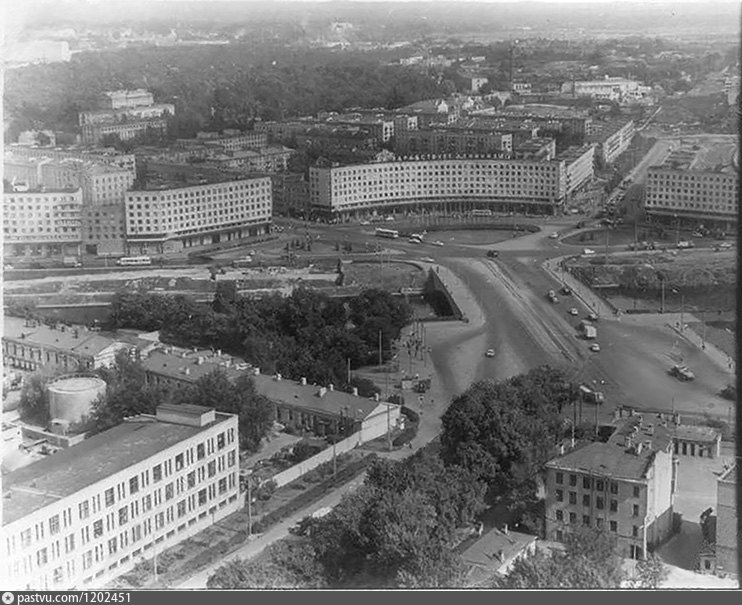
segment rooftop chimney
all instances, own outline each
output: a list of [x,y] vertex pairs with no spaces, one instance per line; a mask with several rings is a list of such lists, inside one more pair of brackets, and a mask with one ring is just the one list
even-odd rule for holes
[[256,375],[254,376],[260,375],[260,368],[258,367],[254,367],[252,371],[253,375]]
[[301,377],[300,382],[300,383],[302,386],[306,386],[307,385],[307,381],[306,377]]
[[373,398],[374,400],[374,401],[378,402],[380,401],[380,397],[379,393],[375,393]]
[[637,455],[640,455],[642,452],[644,444],[642,442],[638,442],[635,447],[635,451]]
[[353,387],[352,389],[352,393],[354,396],[358,396],[358,389],[357,387]]
[[204,362],[204,357],[202,356],[198,356],[196,362],[197,365],[202,365]]
[[329,383],[328,388],[329,391],[334,391],[334,385],[333,383]]
[[281,381],[282,377],[280,373],[276,373],[275,378],[276,382]]
[[323,397],[326,394],[327,390],[325,387],[321,387],[318,393],[319,397]]

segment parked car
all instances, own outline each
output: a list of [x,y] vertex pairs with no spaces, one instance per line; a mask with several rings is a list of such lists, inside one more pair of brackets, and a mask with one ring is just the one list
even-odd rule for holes
[[489,250],[487,253],[487,257],[490,258],[497,258],[499,255],[499,251],[492,249],[494,250]]
[[491,358],[495,356],[495,350],[492,348],[488,348],[485,354],[486,357]]
[[600,347],[599,343],[592,343],[590,346],[590,350],[593,352],[598,352],[600,351]]
[[552,232],[548,237],[551,239],[558,239],[559,236],[557,232]]
[[588,317],[589,320],[593,321],[597,321],[599,317],[598,316],[596,313],[592,312],[590,312],[587,317]]
[[573,316],[577,316],[579,313],[577,309],[573,307],[569,309],[569,314]]
[[675,377],[682,381],[689,381],[694,380],[695,376],[693,372],[685,365],[675,365],[670,369],[670,374]]
[[572,291],[570,287],[566,285],[564,285],[561,290],[561,292],[565,295],[571,295],[572,293]]
[[438,240],[433,242],[433,245],[438,246],[444,246],[444,242]]

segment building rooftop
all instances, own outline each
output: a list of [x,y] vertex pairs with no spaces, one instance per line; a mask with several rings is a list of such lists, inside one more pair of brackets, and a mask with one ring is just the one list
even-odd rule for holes
[[[73,446],[3,476],[3,525],[9,524],[60,499],[70,496],[91,485],[140,462],[188,438],[195,436],[205,428],[157,420],[154,416],[144,415],[136,417]],[[227,414],[216,413],[216,422],[222,422],[231,416]]]
[[504,116],[517,116],[543,118],[562,119],[583,119],[589,117],[586,111],[560,105],[542,104],[537,104],[518,105],[511,105],[496,111],[495,115]]
[[[573,470],[621,479],[638,480],[644,478],[658,451],[668,452],[672,442],[670,430],[661,424],[656,425],[642,424],[642,418],[637,415],[627,419],[619,426],[606,443],[591,443],[549,461],[546,466],[567,470]],[[625,441],[630,437],[633,445],[629,447]],[[642,444],[641,450],[636,449],[636,444]]]
[[662,165],[663,168],[670,168],[675,170],[732,173],[736,172],[738,167],[738,142],[730,137],[730,140],[717,140],[707,143],[686,144],[671,152]]
[[705,442],[713,443],[719,439],[721,434],[719,430],[710,427],[690,425],[679,425],[674,428],[673,433],[675,438],[688,441]]
[[593,132],[584,138],[589,142],[602,142],[622,129],[628,124],[634,121],[630,118],[611,118],[604,120],[593,120],[592,124]]
[[461,553],[461,558],[465,565],[474,567],[470,575],[475,580],[478,576],[490,574],[500,569],[511,561],[537,540],[537,536],[510,531],[505,533],[499,529],[493,528],[477,540]]
[[572,146],[565,149],[561,152],[557,154],[556,159],[559,160],[563,160],[568,163],[573,161],[579,158],[587,152],[592,148],[594,148],[594,144],[586,144],[581,146]]
[[[259,374],[252,376],[257,392],[275,402],[337,415],[348,414],[360,420],[370,415],[378,407],[379,402],[340,391],[326,389],[324,396],[319,396],[321,386],[306,385],[284,378],[277,380],[272,376]],[[219,368],[223,369],[230,380],[235,380],[239,377],[253,372],[252,366],[237,358],[233,358],[227,355],[215,355],[210,351],[182,352],[178,353],[159,350],[152,353],[141,362],[147,371],[184,381],[193,382]]]
[[18,341],[23,341],[29,344],[67,351],[86,356],[94,356],[114,344],[116,341],[94,332],[89,331],[82,327],[68,328],[51,328],[39,322],[32,322],[28,325],[25,319],[7,316],[3,317],[3,339]]
[[737,482],[736,474],[737,468],[735,463],[719,477],[719,482],[730,483],[736,486]]

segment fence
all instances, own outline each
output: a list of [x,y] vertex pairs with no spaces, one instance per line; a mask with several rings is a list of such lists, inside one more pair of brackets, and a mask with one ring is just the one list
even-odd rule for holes
[[347,438],[323,450],[317,454],[275,475],[271,479],[276,482],[276,487],[279,488],[295,480],[324,463],[332,460],[334,456],[342,454],[347,452],[362,444],[362,431],[358,431]]

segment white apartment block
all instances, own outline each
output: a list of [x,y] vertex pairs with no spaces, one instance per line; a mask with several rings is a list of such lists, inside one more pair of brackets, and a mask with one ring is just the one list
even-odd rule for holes
[[268,144],[268,138],[267,133],[254,131],[240,132],[225,131],[221,134],[214,132],[198,132],[196,139],[181,140],[179,143],[190,144],[195,143],[199,144],[206,143],[220,147],[225,151],[237,151],[245,149],[266,147]]
[[111,91],[103,93],[107,109],[113,109],[130,108],[142,106],[150,106],[154,104],[154,99],[153,94],[145,89],[134,89],[132,90],[125,90]]
[[529,211],[553,214],[563,202],[566,192],[565,164],[561,161],[545,161],[478,159],[447,159],[443,160],[401,161],[330,167],[310,167],[310,200],[314,210],[327,216],[363,215],[379,208],[402,211],[423,205],[467,208],[473,204],[502,209],[520,208]]
[[588,144],[581,147],[570,147],[556,157],[564,161],[566,169],[566,192],[568,195],[575,191],[583,184],[591,179],[594,174],[595,148],[595,144]]
[[637,81],[616,77],[606,77],[602,80],[598,80],[567,82],[562,87],[563,92],[571,93],[577,96],[588,96],[595,99],[615,101],[620,103],[631,102],[639,102],[644,100],[652,93],[652,88]]
[[682,149],[674,151],[661,166],[656,166],[648,168],[645,195],[645,209],[648,215],[657,219],[691,221],[731,225],[737,222],[739,187],[739,159],[735,140],[726,145],[717,145],[695,149]]
[[238,468],[238,417],[199,406],[166,404],[158,407],[155,415],[139,415],[71,447],[5,475],[3,481],[2,564],[5,590],[77,590],[102,587],[140,562],[194,534],[240,508]]
[[270,177],[256,178],[187,186],[174,186],[155,189],[131,191],[126,194],[126,218],[127,246],[131,254],[163,253],[198,246],[211,245],[267,233],[272,217],[272,190]]
[[79,255],[82,239],[81,215],[83,206],[82,192],[79,188],[58,190],[35,190],[7,192],[3,196],[3,240],[4,254],[6,258],[22,256]]

